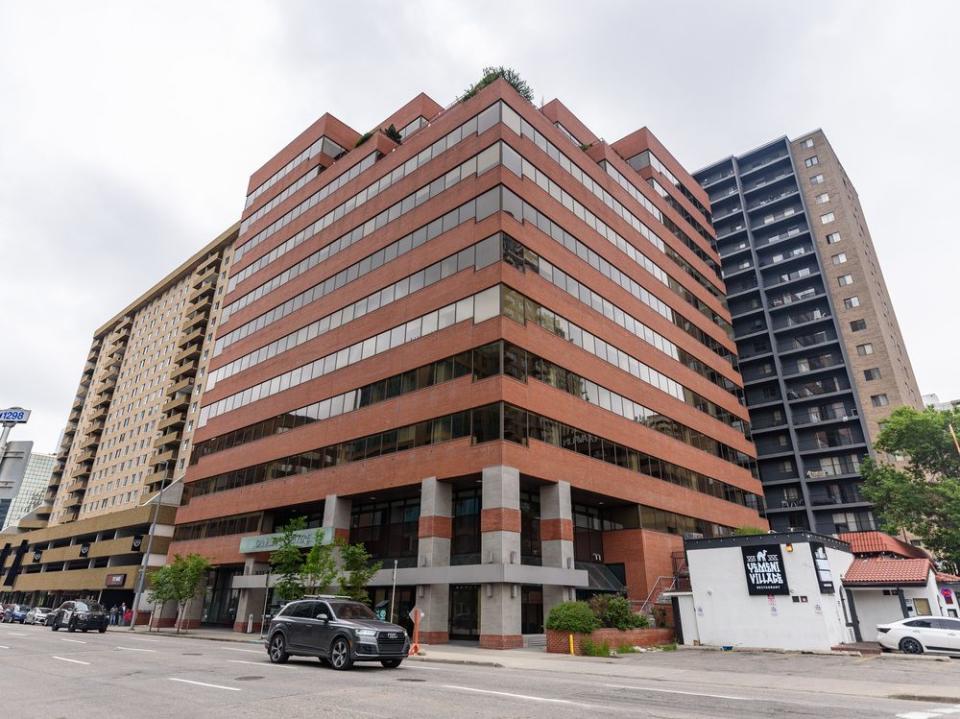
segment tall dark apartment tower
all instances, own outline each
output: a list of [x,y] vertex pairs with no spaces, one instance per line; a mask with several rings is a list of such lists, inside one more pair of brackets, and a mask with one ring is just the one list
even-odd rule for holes
[[414,603],[425,611],[424,641],[476,640],[486,647],[511,648],[542,632],[544,617],[554,603],[597,589],[624,590],[640,604],[664,588],[685,534],[721,536],[742,525],[765,526],[735,353],[704,192],[647,130],[638,131],[608,146],[556,100],[538,109],[501,79],[446,109],[422,94],[364,135],[326,114],[252,176],[218,327],[171,553],[200,552],[215,563],[205,601],[191,620],[242,628],[275,603],[268,562],[279,528],[295,517],[305,517],[302,546],[339,537],[362,543],[385,566],[371,581],[371,601],[390,605],[394,562],[397,566],[396,616],[404,621]]
[[872,507],[861,494],[861,463],[870,453],[881,423],[897,405],[922,407],[921,397],[856,191],[823,132],[818,130],[791,142],[784,136],[738,157],[729,157],[694,174],[710,198],[757,453],[760,475],[766,495],[768,520],[774,529],[805,528],[827,533],[875,529]]

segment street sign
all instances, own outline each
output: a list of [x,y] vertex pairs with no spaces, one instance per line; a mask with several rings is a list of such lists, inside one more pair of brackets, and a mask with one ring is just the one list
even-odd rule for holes
[[13,407],[4,410],[0,410],[0,423],[7,424],[13,424],[26,423],[30,417],[31,411],[18,407]]
[[[250,536],[241,538],[239,549],[240,553],[250,553],[271,552],[279,547],[282,533],[273,533],[264,535]],[[292,536],[295,545],[302,548],[311,548],[316,542],[317,533],[321,533],[321,544],[332,544],[334,537],[333,527],[322,527],[295,531]]]

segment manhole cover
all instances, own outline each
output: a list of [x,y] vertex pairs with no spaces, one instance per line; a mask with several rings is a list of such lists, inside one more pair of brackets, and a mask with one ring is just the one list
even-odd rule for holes
[[423,682],[427,681],[425,679],[415,678],[399,678],[398,681],[405,682]]
[[259,680],[265,678],[262,676],[242,676],[234,678],[237,681],[244,681]]

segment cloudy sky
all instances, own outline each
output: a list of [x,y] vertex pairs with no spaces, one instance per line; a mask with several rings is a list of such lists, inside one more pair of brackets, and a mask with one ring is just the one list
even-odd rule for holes
[[33,418],[14,438],[35,440],[37,450],[52,451],[67,416],[93,330],[239,217],[248,175],[325,110],[364,132],[421,90],[447,105],[491,63],[516,66],[544,101],[557,96],[608,142],[642,126],[649,126],[690,170],[784,134],[794,137],[818,126],[825,130],[858,188],[922,391],[960,399],[960,324],[952,314],[960,275],[960,236],[952,220],[959,183],[960,54],[954,31],[960,23],[960,2],[713,2],[470,2],[393,0],[389,2],[60,2],[0,0],[0,269],[6,300],[0,319],[0,407],[19,405],[33,409]]

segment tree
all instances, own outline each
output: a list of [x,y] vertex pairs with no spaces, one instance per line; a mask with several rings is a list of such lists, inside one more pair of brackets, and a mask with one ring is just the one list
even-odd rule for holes
[[180,632],[183,619],[186,615],[186,611],[206,577],[211,565],[205,557],[197,554],[191,554],[186,556],[176,555],[173,560],[150,575],[151,588],[148,599],[156,607],[168,601],[176,601],[178,608],[175,625],[177,633]]
[[733,535],[736,536],[750,536],[768,534],[767,530],[758,527],[747,525],[735,528]]
[[507,82],[526,100],[532,103],[534,99],[534,91],[522,78],[516,70],[502,66],[494,67],[483,67],[481,80],[468,87],[460,101],[464,101],[472,97],[485,87],[492,83],[498,78],[502,78]]
[[301,576],[304,564],[304,558],[299,545],[296,542],[296,532],[306,529],[306,519],[302,517],[297,517],[292,519],[281,528],[279,544],[276,550],[271,553],[270,564],[279,577],[273,589],[279,599],[289,601],[301,598],[305,592]]
[[339,580],[342,592],[356,601],[368,603],[370,598],[365,588],[372,577],[382,567],[382,562],[371,563],[371,556],[362,543],[350,544],[340,537],[335,543],[340,552],[341,566]]
[[902,529],[918,536],[925,546],[955,567],[960,566],[960,454],[951,435],[950,427],[960,428],[960,410],[940,411],[929,409],[921,411],[908,407],[899,407],[887,420],[875,444],[875,449],[897,459],[899,466],[885,460],[868,460],[863,467],[863,495],[875,504],[883,529],[894,533]]
[[382,130],[386,136],[398,144],[401,144],[403,139],[399,131],[392,122],[387,129]]
[[327,543],[323,543],[324,533],[318,530],[315,536],[315,542],[304,560],[301,576],[304,584],[309,593],[315,594],[335,584],[337,580],[338,572],[336,557],[334,551],[334,545]]

